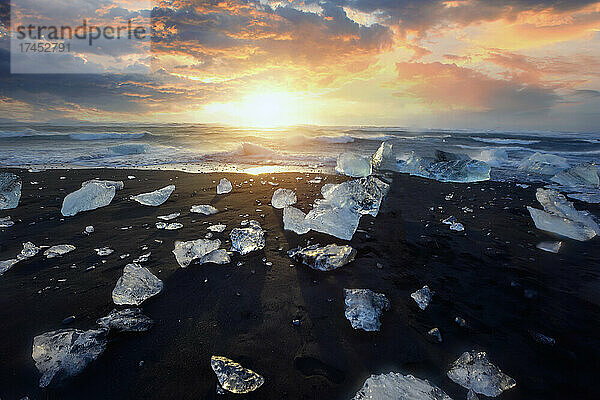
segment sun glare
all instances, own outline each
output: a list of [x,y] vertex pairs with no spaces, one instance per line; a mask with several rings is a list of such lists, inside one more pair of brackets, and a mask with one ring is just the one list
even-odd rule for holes
[[252,93],[244,97],[240,100],[224,103],[213,103],[205,106],[204,111],[210,113],[214,116],[222,120],[227,120],[231,124],[235,125],[266,128],[270,127],[285,126],[310,122],[307,118],[307,113],[297,95],[291,93],[280,91],[271,91],[267,90]]

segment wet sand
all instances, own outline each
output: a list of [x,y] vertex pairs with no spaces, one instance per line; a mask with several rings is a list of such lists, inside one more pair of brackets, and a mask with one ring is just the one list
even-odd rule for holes
[[[16,225],[0,230],[0,261],[13,257],[27,240],[39,245],[73,244],[78,249],[60,258],[46,259],[40,254],[16,265],[0,278],[0,399],[102,399],[206,399],[219,398],[284,399],[351,399],[369,375],[394,371],[428,379],[455,399],[464,399],[467,391],[444,376],[450,364],[466,350],[486,350],[492,362],[517,381],[517,386],[499,396],[504,399],[600,399],[600,390],[595,380],[600,369],[600,255],[597,238],[585,243],[566,240],[559,254],[545,253],[534,246],[553,237],[536,229],[524,206],[538,207],[533,186],[523,190],[511,183],[448,184],[397,174],[377,218],[364,216],[351,244],[358,252],[355,262],[327,274],[290,262],[286,251],[307,242],[325,244],[346,242],[313,232],[300,236],[283,230],[280,211],[267,205],[276,187],[296,189],[300,208],[307,212],[323,185],[307,183],[317,174],[287,173],[254,176],[229,173],[195,174],[173,171],[121,170],[97,169],[93,170],[56,170],[33,173],[12,169],[23,178],[23,195],[18,209],[0,211],[0,217],[11,215]],[[39,374],[30,355],[33,337],[44,332],[68,327],[94,329],[96,320],[114,309],[110,294],[126,263],[146,252],[141,249],[146,245],[153,254],[145,265],[165,283],[164,291],[141,306],[156,324],[148,333],[112,334],[106,351],[82,373],[60,388],[38,389]],[[224,223],[228,229],[214,237],[226,242],[230,231],[245,219],[256,219],[266,231],[266,249],[243,256],[233,254],[231,265],[194,265],[181,270],[172,255],[173,241],[203,238],[209,224]],[[343,288],[368,288],[387,295],[393,307],[383,314],[381,332],[354,331],[344,316]],[[59,213],[63,197],[91,178],[123,180],[126,186],[107,207],[65,218]],[[210,366],[210,355],[224,355],[265,376],[265,385],[249,395],[216,395],[217,380]],[[171,198],[160,207],[146,207],[130,200],[128,196],[157,189],[170,184],[178,186]],[[427,310],[421,312],[409,294],[427,284],[436,294]],[[157,230],[155,217],[181,211],[177,221],[185,226],[179,231]],[[216,182],[224,176],[231,180],[235,187],[229,195],[215,195]],[[210,216],[189,213],[191,205],[211,204],[221,211]],[[439,221],[453,215],[465,226],[465,232],[454,232]],[[532,339],[530,331],[556,338],[556,346],[541,345]],[[432,343],[426,331],[438,326],[444,343]],[[576,207],[600,215],[600,206],[576,202]],[[108,246],[116,251],[107,257],[98,257],[93,249]],[[328,176],[322,183],[342,182],[344,177]],[[453,321],[458,315],[469,323],[464,329]],[[86,225],[93,225],[96,231],[88,236],[82,234]],[[66,326],[61,321],[72,314],[77,318]],[[260,180],[276,182],[280,186],[262,185]]]

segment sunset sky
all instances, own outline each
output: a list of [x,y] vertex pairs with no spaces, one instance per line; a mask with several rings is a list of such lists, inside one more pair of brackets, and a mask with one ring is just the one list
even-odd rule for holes
[[[153,40],[150,58],[133,48],[113,55],[115,63],[129,63],[131,73],[26,75],[9,74],[9,4],[1,0],[0,53],[0,116],[3,121],[179,122],[254,125],[322,124],[327,125],[389,125],[419,128],[453,128],[598,131],[600,120],[600,2],[583,0],[467,0],[447,1],[419,0],[243,1],[154,1],[152,10]],[[95,13],[119,18],[127,14],[127,1],[102,1]],[[72,62],[94,63],[72,53]]]

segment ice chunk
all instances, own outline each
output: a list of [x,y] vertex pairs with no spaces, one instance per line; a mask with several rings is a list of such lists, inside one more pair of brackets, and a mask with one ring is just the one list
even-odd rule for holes
[[596,165],[589,163],[582,164],[569,168],[558,173],[551,178],[552,181],[564,186],[571,187],[576,187],[580,186],[585,187],[592,187],[597,188],[600,184],[600,179],[598,175],[598,171]]
[[187,267],[195,260],[199,260],[206,255],[214,250],[218,249],[222,242],[218,239],[215,240],[201,239],[189,241],[176,241],[174,250],[172,251],[179,265],[183,268]]
[[15,264],[19,262],[20,260],[16,259],[3,260],[5,261],[0,261],[0,276],[4,274],[7,271],[12,268]]
[[411,296],[417,304],[421,310],[425,310],[431,301],[432,297],[435,292],[430,290],[426,284],[423,288],[418,290],[411,294]]
[[554,346],[556,344],[556,340],[555,339],[542,334],[538,332],[530,332],[531,335],[534,340],[539,343],[550,346]]
[[231,262],[230,256],[226,250],[222,249],[217,249],[207,254],[200,259],[198,263],[202,264],[206,263],[223,264],[227,264]]
[[262,376],[251,370],[243,367],[239,364],[225,357],[219,356],[211,356],[211,366],[217,377],[220,386],[224,389],[231,392],[240,394],[252,392],[260,387],[264,383],[264,379]]
[[5,228],[10,227],[14,225],[14,222],[12,221],[10,216],[6,216],[8,217],[4,217],[0,218],[0,228]]
[[390,303],[384,294],[376,293],[368,289],[344,289],[345,301],[345,315],[354,329],[362,329],[366,331],[379,331],[381,324],[379,319],[382,311],[390,309]]
[[36,246],[31,242],[27,242],[23,244],[23,248],[19,254],[13,259],[6,260],[4,261],[0,261],[0,275],[7,271],[20,261],[28,259],[36,255],[42,248]]
[[193,205],[190,210],[190,212],[195,213],[197,213],[205,215],[212,215],[218,213],[218,209],[210,205]]
[[371,174],[371,164],[369,159],[360,155],[353,153],[343,153],[338,156],[335,170],[337,173],[354,177],[363,177],[367,176]]
[[230,233],[230,237],[232,245],[231,250],[239,252],[242,256],[256,250],[262,250],[265,246],[264,232],[257,221],[252,220],[249,223],[248,227],[242,228],[235,228]]
[[328,192],[339,185],[340,184],[336,184],[328,183],[326,184],[324,184],[321,189],[321,194],[324,196],[322,197],[326,197]]
[[80,212],[92,210],[109,205],[114,198],[116,189],[115,186],[108,185],[99,181],[89,182],[76,191],[69,194],[64,198],[61,211],[63,216],[73,216]]
[[348,181],[330,188],[323,195],[326,203],[338,207],[343,207],[348,208],[360,214],[368,214],[373,216],[377,216],[382,201],[389,190],[389,185],[377,177],[369,176],[367,177]]
[[490,180],[490,167],[487,163],[480,161],[468,159],[464,159],[462,155],[442,152],[438,151],[437,158],[417,156],[414,152],[405,160],[398,163],[398,170],[401,172],[443,182],[451,182],[466,183]]
[[113,253],[114,251],[114,250],[108,247],[102,247],[104,248],[99,248],[95,249],[96,252],[98,256],[107,256]]
[[114,303],[118,305],[139,305],[147,299],[161,292],[163,287],[163,282],[149,271],[147,268],[134,264],[127,264],[123,270],[123,274],[119,279],[115,287],[112,292],[112,298]]
[[539,243],[536,247],[541,250],[553,253],[558,253],[563,243],[564,242],[558,241],[552,241],[548,242],[543,242]]
[[439,343],[443,342],[442,341],[442,338],[441,333],[437,327],[430,330],[428,333],[429,336]]
[[551,154],[546,154],[537,152],[520,162],[518,169],[521,170],[532,172],[544,175],[552,175],[564,169],[569,167],[568,161],[565,158]]
[[354,396],[353,400],[452,400],[448,395],[439,388],[431,384],[426,380],[419,379],[411,375],[403,375],[399,373],[389,372],[388,374],[372,375],[365,382],[362,388]]
[[353,261],[356,255],[356,250],[347,245],[341,246],[332,244],[322,247],[318,245],[313,245],[303,248],[299,248],[288,251],[288,256],[314,269],[322,271],[330,271],[341,267]]
[[216,232],[219,233],[223,232],[226,228],[226,225],[222,224],[217,224],[213,225],[209,225],[207,229],[212,232]]
[[588,240],[600,234],[600,227],[593,216],[588,211],[580,211],[575,209],[572,202],[570,202],[561,194],[553,190],[538,188],[536,193],[536,197],[540,203],[544,207],[544,211],[539,210],[531,207],[527,207],[534,222],[537,228],[543,230],[554,233],[577,240],[583,241]]
[[472,351],[463,353],[452,365],[447,375],[451,380],[460,385],[477,393],[491,397],[495,397],[499,395],[504,391],[516,386],[515,380],[502,372],[499,368],[490,362],[485,352]]
[[78,374],[84,370],[88,365],[102,354],[106,347],[107,342],[105,329],[84,331],[75,329],[64,329],[45,333],[34,338],[32,354],[36,367],[42,375],[39,381],[39,387],[46,387],[52,383],[59,384],[67,378]]
[[284,229],[287,230],[292,231],[299,235],[304,234],[310,231],[310,226],[305,220],[306,214],[300,210],[294,207],[285,207],[283,211],[283,217]]
[[147,193],[143,193],[135,196],[131,196],[131,199],[134,200],[143,205],[152,206],[159,206],[166,202],[175,189],[175,185],[170,185],[163,188]]
[[155,225],[157,229],[173,230],[177,230],[182,228],[183,226],[183,224],[179,223],[173,223],[157,222]]
[[178,213],[174,213],[162,216],[158,216],[157,218],[163,221],[169,221],[174,219],[180,216],[180,213],[176,212]]
[[149,330],[153,324],[153,320],[143,314],[141,309],[137,308],[130,308],[121,310],[113,309],[108,315],[97,320],[96,323],[109,330],[133,332],[141,332]]
[[361,215],[349,208],[341,207],[335,207],[325,203],[321,202],[308,213],[305,220],[309,227],[315,231],[331,235],[344,240],[351,240],[358,226]]
[[50,258],[59,257],[72,251],[76,249],[76,247],[72,245],[66,244],[62,245],[56,245],[51,247],[44,252],[44,255],[48,258]]
[[380,170],[397,171],[397,166],[396,159],[393,152],[393,145],[388,142],[382,142],[379,148],[373,155],[371,159],[371,163],[374,170]]
[[456,223],[452,223],[449,228],[450,230],[457,231],[459,232],[464,231],[464,227],[461,223],[455,222]]
[[216,188],[217,194],[223,194],[230,193],[232,190],[232,186],[231,182],[227,179],[226,178],[222,178]]
[[295,193],[289,189],[278,188],[273,194],[272,198],[271,203],[274,208],[281,209],[294,204],[298,201]]
[[13,209],[17,207],[20,199],[21,195],[22,182],[20,177],[12,173],[0,173],[0,210],[9,209]]
[[91,226],[86,226],[84,232],[84,233],[89,235],[90,234],[94,232],[95,231],[94,227],[90,225]]
[[109,187],[114,187],[116,191],[123,189],[124,185],[123,181],[117,181],[105,180],[93,179],[91,180],[85,181],[80,185],[83,187],[90,183],[100,183],[105,185]]

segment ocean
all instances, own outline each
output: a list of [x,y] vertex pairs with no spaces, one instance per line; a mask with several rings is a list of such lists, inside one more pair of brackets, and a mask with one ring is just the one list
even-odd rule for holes
[[0,126],[0,167],[51,168],[85,168],[102,167],[125,168],[176,169],[194,172],[237,171],[251,172],[314,171],[326,173],[333,172],[337,156],[343,152],[355,152],[369,157],[384,141],[391,141],[398,159],[406,158],[412,151],[423,155],[432,154],[437,149],[455,153],[464,153],[475,159],[487,162],[492,166],[491,180],[528,182],[542,179],[539,175],[523,173],[517,168],[521,160],[536,152],[553,154],[566,158],[571,165],[598,161],[600,154],[600,133],[534,132],[517,132],[465,130],[414,130],[398,127],[343,127],[299,126],[269,129],[249,128],[196,124],[126,125],[71,125],[67,126],[43,124]]

